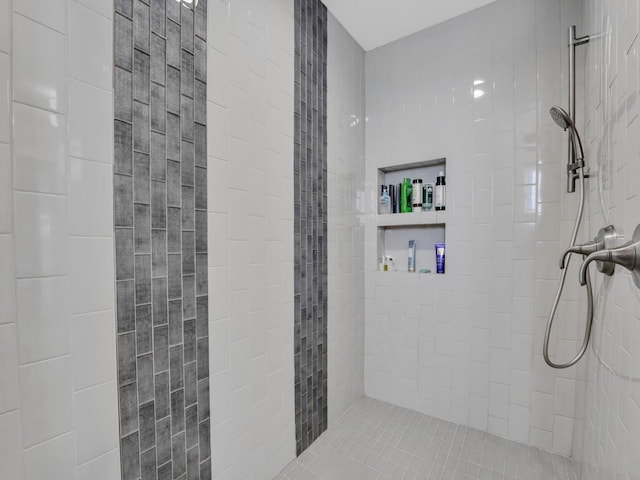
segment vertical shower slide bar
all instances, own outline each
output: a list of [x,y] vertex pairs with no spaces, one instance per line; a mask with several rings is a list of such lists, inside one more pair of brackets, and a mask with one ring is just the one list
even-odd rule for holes
[[[576,119],[576,73],[575,50],[577,46],[590,42],[591,36],[576,37],[576,26],[574,25],[568,28],[569,65],[568,81],[569,85],[568,106],[569,114],[575,125]],[[577,177],[576,171],[579,165],[576,165],[576,152],[573,143],[569,140],[568,149],[567,193],[575,193],[575,185]],[[589,173],[585,172],[584,176],[588,179]],[[567,134],[574,135],[570,129]]]

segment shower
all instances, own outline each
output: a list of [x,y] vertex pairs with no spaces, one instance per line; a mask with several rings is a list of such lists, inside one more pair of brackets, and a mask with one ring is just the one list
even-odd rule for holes
[[546,327],[543,348],[543,355],[546,363],[553,368],[561,369],[570,367],[578,362],[584,355],[588,346],[593,320],[593,299],[591,283],[589,276],[586,281],[588,302],[587,316],[583,341],[580,349],[573,359],[565,363],[556,363],[550,358],[549,351],[550,336],[566,278],[567,271],[565,267],[567,259],[572,253],[589,254],[596,250],[598,242],[593,242],[583,245],[575,245],[581,224],[584,208],[585,190],[584,156],[581,139],[572,119],[568,113],[559,106],[555,106],[550,109],[550,114],[555,123],[564,130],[568,130],[573,154],[570,158],[575,159],[567,165],[568,185],[568,191],[575,191],[575,181],[579,179],[580,187],[580,196],[577,214],[570,242],[571,247],[564,253],[560,261],[561,275],[556,295],[551,308]]
[[567,193],[574,193],[577,181],[580,185],[580,195],[577,214],[570,240],[570,246],[563,254],[560,261],[561,274],[557,291],[549,315],[546,327],[543,348],[543,356],[546,363],[552,368],[563,369],[574,365],[585,355],[589,342],[593,321],[593,298],[590,278],[586,274],[586,282],[588,302],[586,323],[583,340],[580,348],[576,355],[569,361],[565,363],[557,363],[550,359],[549,348],[551,333],[566,279],[567,271],[566,265],[572,253],[588,255],[604,247],[605,229],[601,230],[599,237],[592,242],[582,245],[575,245],[582,221],[586,193],[585,180],[589,175],[585,171],[584,154],[581,140],[574,121],[575,117],[575,47],[585,44],[592,38],[590,36],[576,37],[576,26],[571,26],[568,30],[569,63],[568,88],[569,112],[558,106],[553,106],[549,112],[555,123],[569,134],[568,160],[567,167]]
[[[578,210],[570,241],[570,246],[563,254],[560,260],[561,275],[557,291],[549,315],[545,331],[543,354],[545,362],[553,368],[562,369],[575,365],[586,353],[590,339],[594,313],[593,309],[594,303],[592,285],[588,270],[589,264],[595,261],[600,272],[611,277],[614,273],[616,264],[621,265],[631,272],[634,283],[640,289],[640,225],[636,229],[632,240],[621,246],[616,246],[620,237],[612,224],[600,229],[593,241],[580,245],[576,243],[582,220],[586,193],[585,180],[590,175],[585,170],[583,146],[574,121],[575,115],[575,47],[586,43],[595,36],[576,37],[575,25],[569,28],[569,113],[557,105],[552,107],[549,112],[555,123],[569,133],[569,145],[567,169],[567,193],[575,192],[575,184],[579,180],[580,192]],[[555,363],[549,356],[549,344],[557,310],[563,290],[567,272],[566,266],[572,253],[582,255],[584,260],[579,273],[580,285],[587,287],[587,314],[583,339],[580,349],[572,359],[565,363]]]

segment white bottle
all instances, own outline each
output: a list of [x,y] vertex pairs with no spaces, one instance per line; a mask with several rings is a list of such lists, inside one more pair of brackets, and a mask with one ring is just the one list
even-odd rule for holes
[[382,193],[379,199],[379,214],[391,214],[391,200],[388,193],[388,189],[386,185],[382,185]]

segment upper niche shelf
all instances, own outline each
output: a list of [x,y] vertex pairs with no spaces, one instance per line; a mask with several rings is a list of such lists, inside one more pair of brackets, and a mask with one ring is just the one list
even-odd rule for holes
[[392,214],[377,215],[377,227],[419,226],[424,225],[442,225],[446,224],[446,211],[422,211],[424,212]]
[[407,170],[426,167],[446,164],[446,158],[442,157],[444,158],[440,158],[422,161],[389,166],[385,167],[379,168],[379,171],[383,173],[387,173]]
[[[401,183],[403,178],[407,177],[412,178],[419,178],[423,179],[423,183],[435,183],[438,171],[446,169],[446,158],[438,158],[433,159],[378,168],[378,184],[381,185]],[[406,213],[378,214],[376,218],[377,227],[393,227],[440,226],[446,225],[446,211],[436,211],[434,207],[432,210]]]

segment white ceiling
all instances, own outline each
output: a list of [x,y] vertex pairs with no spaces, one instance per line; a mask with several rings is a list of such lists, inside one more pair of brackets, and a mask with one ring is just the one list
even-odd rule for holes
[[495,0],[323,0],[326,6],[359,43],[364,50],[368,51],[431,26],[490,3]]

